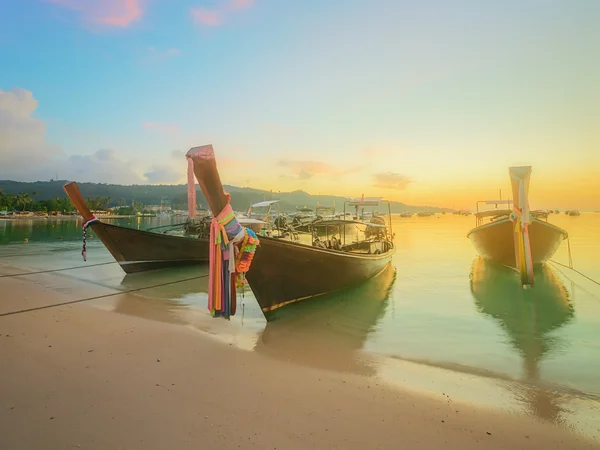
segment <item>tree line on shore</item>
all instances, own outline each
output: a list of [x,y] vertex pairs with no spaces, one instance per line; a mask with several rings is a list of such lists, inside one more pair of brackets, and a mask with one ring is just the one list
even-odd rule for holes
[[[34,212],[52,214],[50,213],[70,214],[75,213],[76,209],[68,197],[58,197],[41,200],[35,198],[40,194],[37,191],[14,194],[7,193],[2,189],[0,189],[0,211],[15,212]],[[140,202],[133,201],[131,205],[127,205],[124,198],[114,201],[109,197],[97,196],[86,198],[87,206],[93,211],[106,211],[117,206],[119,214],[124,215],[129,215],[149,212],[144,209],[144,205]]]

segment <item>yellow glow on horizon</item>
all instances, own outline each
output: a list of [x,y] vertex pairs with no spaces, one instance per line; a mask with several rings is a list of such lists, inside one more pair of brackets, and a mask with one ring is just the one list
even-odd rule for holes
[[[443,179],[430,179],[416,180],[403,190],[386,189],[373,187],[368,176],[360,175],[328,178],[317,176],[307,180],[303,180],[271,174],[261,177],[251,173],[249,184],[235,183],[234,171],[224,170],[229,175],[224,177],[224,183],[267,190],[273,189],[273,193],[303,190],[312,195],[329,195],[346,197],[369,196],[380,196],[392,201],[396,201],[411,205],[434,206],[452,209],[465,209],[474,210],[476,201],[498,199],[502,190],[502,199],[510,198],[511,194],[508,168],[501,171],[488,171],[492,176],[484,176],[480,173],[468,178],[457,176],[455,180],[448,176]],[[530,204],[533,209],[561,209],[600,210],[600,175],[595,168],[588,170],[572,170],[560,172],[552,170],[535,170],[534,166],[530,188]]]

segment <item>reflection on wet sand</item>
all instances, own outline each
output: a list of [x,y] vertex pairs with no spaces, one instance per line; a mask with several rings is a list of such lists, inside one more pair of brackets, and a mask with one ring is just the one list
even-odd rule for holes
[[574,309],[567,290],[548,266],[542,266],[535,272],[535,287],[524,290],[516,273],[512,270],[486,262],[478,257],[473,264],[471,274],[471,291],[479,311],[492,317],[499,323],[509,336],[511,344],[522,357],[524,365],[524,387],[515,388],[520,392],[515,392],[532,414],[546,420],[556,423],[561,423],[565,420],[562,416],[567,410],[561,405],[564,395],[543,384],[540,374],[539,365],[543,358],[559,346],[559,340],[551,335],[552,331],[568,323],[574,317]]
[[290,362],[323,369],[365,374],[373,374],[374,370],[358,353],[362,348],[369,333],[373,331],[384,313],[389,295],[395,279],[395,269],[390,265],[379,275],[356,288],[290,305],[277,311],[276,320],[268,322],[255,347],[255,351]]
[[[179,283],[175,283],[131,293],[120,296],[114,310],[118,313],[130,315],[161,322],[185,325],[190,322],[186,315],[191,307],[178,300],[187,295],[197,293],[208,293],[208,277],[203,277]],[[167,283],[183,279],[203,276],[197,268],[187,268],[191,270],[172,270],[166,269],[125,275],[121,283],[122,288],[128,290]]]

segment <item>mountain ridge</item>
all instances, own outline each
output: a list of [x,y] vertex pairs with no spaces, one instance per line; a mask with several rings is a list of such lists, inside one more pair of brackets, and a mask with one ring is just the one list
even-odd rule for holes
[[[124,200],[126,204],[130,204],[134,201],[148,205],[169,204],[175,209],[187,209],[187,185],[183,184],[173,185],[128,185],[82,182],[77,182],[78,186],[84,198],[93,197],[110,197],[110,206],[115,206],[118,202]],[[353,198],[330,195],[313,195],[301,190],[274,193],[269,191],[248,187],[241,187],[229,185],[224,185],[225,190],[231,194],[231,203],[234,210],[245,211],[251,204],[266,200],[280,200],[280,211],[290,212],[299,207],[314,208],[319,205],[324,206],[334,206],[339,210],[343,210],[344,202]],[[69,180],[59,180],[28,182],[23,182],[8,180],[0,180],[0,188],[5,194],[36,193],[35,200],[39,201],[65,197],[63,186]],[[402,202],[390,202],[392,213],[426,211],[441,212],[443,208],[433,206],[417,205],[408,205]],[[207,203],[197,185],[197,203],[206,207]],[[370,207],[364,210],[372,210],[377,208]]]

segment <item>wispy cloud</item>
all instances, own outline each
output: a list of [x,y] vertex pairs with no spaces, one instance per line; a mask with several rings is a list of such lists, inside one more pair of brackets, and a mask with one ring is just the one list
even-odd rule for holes
[[45,1],[80,13],[84,22],[90,24],[102,25],[109,27],[125,28],[141,18],[143,12],[141,4],[141,0],[43,0]]
[[284,137],[296,135],[300,132],[298,129],[294,127],[280,124],[276,123],[266,123],[263,130],[271,135],[284,136]]
[[402,190],[406,189],[409,184],[413,181],[410,177],[403,175],[399,173],[391,172],[383,172],[372,175],[373,186],[379,188]]
[[166,166],[154,166],[148,171],[144,173],[144,176],[149,183],[154,184],[171,184],[180,182],[184,174],[184,170],[178,170],[172,167]]
[[309,179],[316,175],[344,175],[357,172],[364,168],[363,165],[346,168],[337,168],[329,164],[313,161],[283,160],[278,161],[278,166],[289,168],[298,179],[303,180]]
[[177,131],[180,129],[179,125],[166,123],[156,122],[145,122],[141,125],[144,129],[166,133],[172,133]]
[[395,146],[377,146],[373,147],[368,147],[363,149],[360,153],[361,157],[367,160],[373,160],[387,158],[403,153],[405,153],[402,148]]
[[201,7],[191,8],[191,15],[192,19],[196,24],[207,27],[217,27],[223,25],[231,14],[237,13],[251,8],[254,4],[254,0],[221,0],[214,8]]
[[143,60],[147,62],[154,63],[160,62],[165,60],[174,58],[178,57],[182,55],[182,50],[175,48],[170,48],[162,49],[151,46],[146,48],[146,53],[144,56]]

